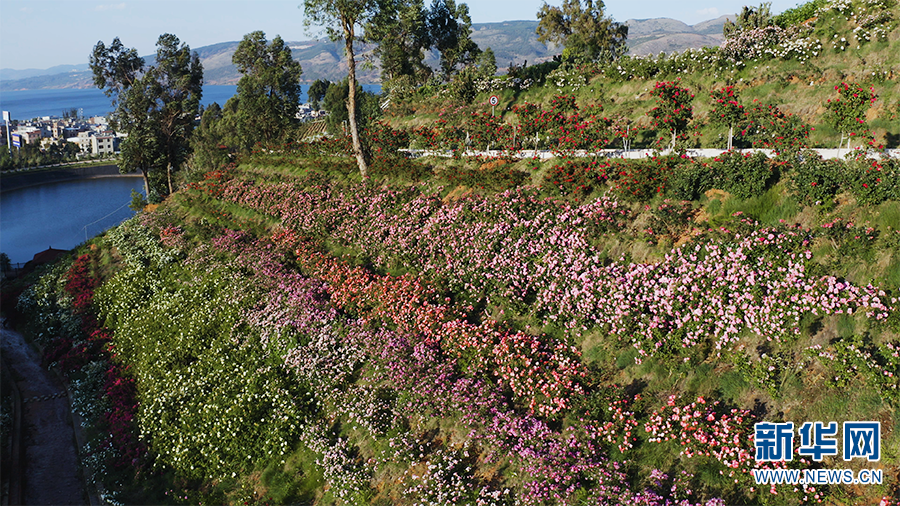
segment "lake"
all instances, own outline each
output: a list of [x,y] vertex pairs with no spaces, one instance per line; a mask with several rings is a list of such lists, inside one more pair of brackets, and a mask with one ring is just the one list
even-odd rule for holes
[[[53,89],[0,92],[0,110],[9,111],[12,119],[28,120],[45,116],[62,116],[63,112],[72,108],[79,109],[79,114],[85,117],[106,116],[111,110],[110,99],[98,88],[87,89]],[[207,85],[203,87],[202,103],[205,107],[214,102],[221,106],[236,93],[236,85]],[[380,93],[381,89],[380,85],[362,85],[365,91]],[[301,101],[306,102],[309,85],[302,85]]]
[[34,254],[52,247],[56,249],[69,249],[133,216],[134,212],[129,207],[132,188],[144,194],[142,177],[106,177],[44,184],[5,192],[0,199],[0,250],[8,255],[12,263],[23,263],[31,260]]

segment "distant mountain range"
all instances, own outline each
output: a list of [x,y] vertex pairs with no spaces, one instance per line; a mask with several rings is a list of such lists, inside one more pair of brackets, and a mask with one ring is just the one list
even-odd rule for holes
[[[722,30],[726,16],[692,25],[668,18],[660,18],[639,20],[630,19],[625,22],[629,27],[628,48],[631,55],[645,55],[718,45],[723,41]],[[501,73],[511,64],[538,63],[548,60],[560,52],[559,48],[548,47],[538,41],[535,31],[538,24],[536,20],[473,24],[472,39],[483,49],[490,47],[494,51]],[[0,91],[64,88],[89,88],[94,85],[88,64],[56,66],[48,69],[0,69]],[[347,67],[343,57],[343,45],[324,39],[289,42],[294,58],[302,64],[304,82],[311,82],[318,79],[340,80],[346,76]],[[239,43],[235,41],[195,48],[204,66],[204,79],[207,84],[218,85],[236,84],[240,76],[231,61],[231,56]],[[374,84],[380,82],[379,70],[374,66],[368,69],[358,67],[360,82]],[[375,63],[372,52],[374,45],[360,45],[358,55]],[[425,59],[433,66],[437,65],[437,54],[431,54]]]

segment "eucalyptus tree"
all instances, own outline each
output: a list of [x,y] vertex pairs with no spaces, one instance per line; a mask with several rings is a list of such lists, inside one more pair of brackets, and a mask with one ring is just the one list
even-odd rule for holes
[[155,65],[147,66],[134,48],[126,49],[117,36],[108,48],[101,40],[93,49],[90,60],[95,85],[112,98],[114,110],[111,116],[111,127],[128,135],[121,144],[120,170],[127,172],[141,170],[148,195],[153,191],[159,193],[159,188],[151,188],[150,172],[165,167],[168,193],[173,193],[172,175],[184,162],[189,151],[189,141],[202,93],[202,67],[197,54],[172,34],[163,34],[158,39]]
[[300,63],[293,59],[291,50],[278,35],[269,43],[263,31],[256,31],[244,36],[232,57],[232,61],[242,76],[237,85],[238,107],[238,115],[241,137],[251,146],[259,142],[269,145],[279,140],[297,124],[297,114],[301,96],[300,78],[302,71]]
[[156,65],[148,69],[147,76],[154,92],[152,96],[154,102],[151,109],[158,118],[160,146],[163,150],[166,165],[168,188],[169,193],[173,193],[172,173],[182,165],[190,152],[189,143],[195,120],[199,113],[200,100],[202,96],[203,69],[196,51],[192,53],[189,46],[180,43],[179,39],[171,34],[164,34],[158,39],[157,46]]
[[414,86],[424,83],[432,75],[432,70],[425,62],[425,52],[432,46],[428,23],[428,12],[425,8],[423,0],[379,0],[379,9],[366,28],[366,40],[379,42],[374,51],[380,62],[382,81],[388,88]]
[[[112,99],[113,111],[110,115],[110,126],[116,130],[126,133],[127,137],[121,143],[121,159],[118,165],[121,172],[125,173],[139,170],[143,176],[146,194],[150,195],[149,173],[156,165],[155,152],[155,140],[146,134],[154,130],[149,112],[150,104],[141,79],[145,63],[134,48],[126,48],[117,36],[108,47],[101,40],[94,46],[90,59],[90,65],[93,72],[93,83]],[[134,86],[140,83],[135,92],[131,91]]]
[[564,0],[561,8],[544,3],[537,15],[539,22],[537,29],[538,40],[543,43],[553,42],[565,47],[564,56],[571,59],[592,61],[617,59],[627,50],[625,43],[628,32],[628,27],[605,16],[603,0],[584,0],[584,6],[581,0]]
[[445,81],[449,81],[456,72],[461,68],[475,63],[481,51],[477,44],[471,40],[471,20],[468,7],[465,3],[456,4],[455,0],[434,0],[428,13],[428,29],[432,45],[440,54],[440,63],[441,71]]
[[353,152],[363,179],[368,178],[368,155],[363,148],[357,123],[357,85],[354,43],[361,39],[365,25],[378,13],[379,5],[377,0],[304,0],[305,23],[307,27],[314,26],[323,27],[331,39],[336,41],[343,40],[348,67],[348,88],[349,92],[347,101],[348,121],[351,135]]

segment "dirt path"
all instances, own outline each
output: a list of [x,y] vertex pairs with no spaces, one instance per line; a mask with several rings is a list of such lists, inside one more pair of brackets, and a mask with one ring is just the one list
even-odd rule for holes
[[52,374],[40,366],[41,360],[37,353],[30,348],[22,336],[16,332],[2,329],[2,352],[21,393],[22,403],[22,468],[18,470],[22,485],[22,502],[29,505],[67,505],[88,503],[81,477],[69,407],[64,388]]

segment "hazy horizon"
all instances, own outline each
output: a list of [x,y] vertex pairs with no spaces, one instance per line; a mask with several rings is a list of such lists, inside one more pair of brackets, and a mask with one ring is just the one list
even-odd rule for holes
[[[0,67],[13,70],[46,69],[61,65],[77,65],[87,63],[92,48],[99,40],[108,43],[118,36],[127,47],[135,47],[142,56],[155,52],[155,43],[161,33],[172,33],[193,48],[224,42],[241,40],[244,35],[256,30],[263,30],[269,38],[279,35],[289,41],[308,40],[317,36],[304,28],[301,0],[134,0],[118,1],[82,0],[76,3],[69,0],[46,0],[39,2],[19,2],[11,0],[0,0]],[[621,22],[631,19],[672,18],[690,25],[738,11],[749,2],[741,0],[693,0],[677,3],[658,0],[606,2],[606,14]],[[468,2],[473,23],[490,23],[507,21],[534,20],[544,0],[494,0],[490,2]],[[797,4],[792,0],[773,0],[772,13],[778,13]],[[560,5],[562,0],[552,0],[549,5]]]

